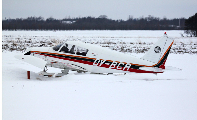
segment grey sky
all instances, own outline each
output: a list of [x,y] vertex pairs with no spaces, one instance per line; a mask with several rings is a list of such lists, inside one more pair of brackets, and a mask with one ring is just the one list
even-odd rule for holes
[[45,18],[52,17],[60,19],[70,16],[71,17],[83,17],[90,16],[97,17],[100,15],[106,15],[112,19],[121,19],[126,20],[131,15],[136,18],[143,16],[145,17],[149,15],[154,15],[152,16],[163,18],[164,16],[168,18],[178,18],[183,17],[187,18],[197,13],[197,0],[2,0],[2,19],[9,18],[25,18],[31,16],[41,16]]

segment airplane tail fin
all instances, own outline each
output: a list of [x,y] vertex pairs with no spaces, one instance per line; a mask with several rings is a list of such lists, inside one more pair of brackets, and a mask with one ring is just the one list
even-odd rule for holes
[[165,69],[165,63],[167,59],[169,53],[172,45],[173,44],[173,40],[167,36],[166,32],[165,32],[163,37],[158,40],[149,50],[141,59],[142,59],[155,63],[153,66],[153,67],[157,67],[160,68]]

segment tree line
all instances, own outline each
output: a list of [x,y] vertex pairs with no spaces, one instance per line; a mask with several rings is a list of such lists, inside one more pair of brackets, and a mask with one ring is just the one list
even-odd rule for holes
[[197,12],[196,14],[192,16],[185,20],[185,27],[184,30],[185,28],[185,33],[190,35],[191,36],[197,37]]
[[128,20],[116,20],[108,19],[106,15],[102,15],[98,17],[90,17],[92,16],[77,18],[72,18],[56,19],[52,17],[45,19],[42,17],[32,17],[22,18],[10,19],[2,20],[2,30],[184,30],[185,22],[186,18],[181,18],[167,19],[166,17],[162,18],[156,17],[150,15],[147,17],[143,17],[137,18],[129,17]]

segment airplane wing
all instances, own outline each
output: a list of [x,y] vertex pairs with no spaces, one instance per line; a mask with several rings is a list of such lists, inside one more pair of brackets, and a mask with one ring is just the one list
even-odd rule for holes
[[13,57],[15,57],[15,58],[25,62],[26,63],[20,64],[16,64],[16,66],[25,70],[30,71],[37,73],[41,71],[43,71],[44,68],[46,64],[46,61],[42,60],[42,59],[27,55],[17,55]]
[[13,56],[16,58],[30,64],[42,69],[44,69],[45,65],[46,65],[47,61],[45,61],[39,58],[28,55],[15,55],[17,56]]
[[61,72],[60,71],[62,70],[60,69],[65,69],[80,72],[84,72],[88,71],[86,70],[80,66],[74,64],[66,63],[62,63],[61,60],[59,62],[58,60],[54,61],[46,61],[40,58],[34,56],[28,55],[18,55],[14,56],[14,57],[27,63],[29,64],[27,65],[18,65],[19,67],[28,71],[32,71],[36,73],[38,73],[44,69],[46,65],[48,70],[47,72],[51,72],[55,73],[55,71]]
[[48,61],[47,66],[61,69],[68,69],[74,71],[83,72],[87,72],[87,70],[86,69],[82,67],[77,65],[78,64],[73,63],[65,62],[67,61],[62,62],[60,59],[60,61],[56,60],[58,61],[49,62]]

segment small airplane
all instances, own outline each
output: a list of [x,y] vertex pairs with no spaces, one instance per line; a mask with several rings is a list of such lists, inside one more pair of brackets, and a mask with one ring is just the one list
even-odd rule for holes
[[48,67],[52,67],[62,69],[60,74],[59,72],[55,77],[60,77],[68,74],[69,70],[76,71],[79,73],[86,72],[97,73],[101,74],[105,73],[109,74],[118,73],[129,73],[133,72],[138,73],[152,73],[156,74],[159,73],[163,73],[166,67],[165,64],[171,48],[173,43],[173,39],[169,38],[165,32],[163,37],[160,38],[148,51],[144,56],[140,58],[119,52],[106,48],[99,46],[78,41],[68,41],[62,44],[60,44],[54,47],[39,47],[27,48],[25,55],[20,55],[14,56],[18,59],[28,63],[43,70],[39,74],[50,77],[56,73],[47,73]]

